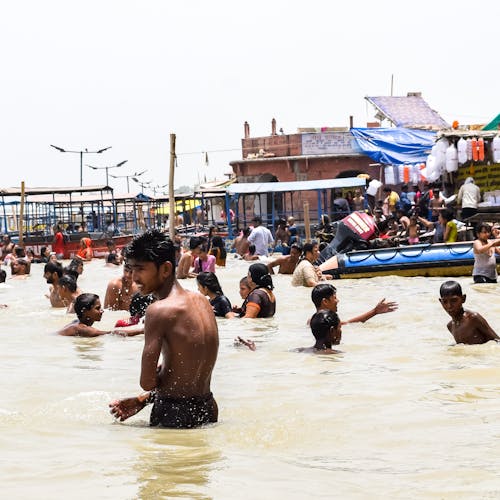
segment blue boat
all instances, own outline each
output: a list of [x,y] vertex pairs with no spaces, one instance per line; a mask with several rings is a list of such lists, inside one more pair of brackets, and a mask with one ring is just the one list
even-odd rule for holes
[[[335,278],[361,278],[379,276],[396,275],[409,277],[414,276],[420,276],[427,277],[431,276],[450,277],[472,275],[472,269],[474,264],[473,241],[466,242],[433,244],[423,244],[390,248],[368,249],[336,254],[327,259],[319,266],[323,273],[330,274]],[[498,256],[496,262],[500,262]]]

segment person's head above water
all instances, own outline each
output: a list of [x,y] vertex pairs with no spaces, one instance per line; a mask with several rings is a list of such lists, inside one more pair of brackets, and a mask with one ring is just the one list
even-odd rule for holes
[[461,286],[458,282],[450,280],[443,283],[440,288],[440,295],[441,297],[452,296],[462,296],[463,294]]
[[171,263],[173,270],[175,270],[175,247],[172,241],[166,235],[155,229],[149,230],[134,238],[132,242],[125,248],[125,256],[126,260],[132,260],[142,262],[153,262],[159,268],[161,264],[167,262]]
[[311,299],[317,309],[321,308],[325,305],[324,300],[327,302],[331,297],[336,296],[337,289],[331,284],[327,283],[320,283],[314,287],[311,293]]
[[211,292],[217,295],[223,295],[223,291],[216,275],[212,272],[201,272],[195,277],[199,285],[206,288]]
[[[83,293],[76,298],[74,306],[75,313],[80,321],[85,323],[91,320],[92,322],[99,321],[102,315],[102,311],[100,307],[100,303],[99,296],[95,294],[89,293]],[[96,314],[92,314],[91,310],[95,309]]]
[[255,285],[259,288],[266,288],[270,290],[274,288],[271,275],[269,273],[268,267],[262,263],[255,263],[250,266],[248,272],[248,276]]
[[327,349],[340,343],[341,335],[340,321],[338,315],[332,311],[321,310],[315,313],[311,319],[310,326],[316,341],[314,348],[322,350]]

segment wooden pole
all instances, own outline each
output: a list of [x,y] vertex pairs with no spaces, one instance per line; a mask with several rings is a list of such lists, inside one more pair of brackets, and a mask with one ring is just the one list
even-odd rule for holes
[[25,183],[23,180],[21,183],[21,198],[20,202],[19,223],[19,245],[23,246],[23,234],[24,220],[23,222],[24,214],[25,192]]
[[311,240],[311,229],[310,225],[309,208],[309,204],[307,201],[303,203],[304,218],[305,234],[306,242],[310,242]]
[[169,235],[173,242],[174,241],[175,233],[175,208],[174,185],[174,180],[175,160],[176,156],[175,151],[175,146],[176,138],[175,134],[170,134],[170,159],[169,182]]

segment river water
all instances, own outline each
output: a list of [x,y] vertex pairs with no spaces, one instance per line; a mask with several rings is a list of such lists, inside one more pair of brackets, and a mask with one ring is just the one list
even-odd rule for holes
[[[0,476],[3,498],[144,499],[173,498],[205,499],[406,498],[500,498],[500,367],[500,345],[456,346],[446,328],[448,318],[437,299],[442,279],[392,277],[337,281],[340,317],[346,319],[367,310],[383,297],[400,302],[398,312],[377,316],[366,323],[343,326],[342,354],[327,356],[295,352],[295,348],[312,345],[312,336],[306,322],[314,310],[309,289],[290,287],[291,276],[275,276],[277,315],[271,320],[219,320],[220,352],[213,378],[213,391],[221,410],[219,423],[196,430],[149,429],[149,407],[125,423],[116,423],[108,412],[107,403],[114,398],[137,394],[143,338],[105,337],[94,339],[60,337],[52,333],[72,319],[61,310],[51,309],[44,295],[48,287],[42,277],[43,265],[37,264],[28,280],[10,280],[0,287],[0,301],[10,307],[0,310],[1,332],[0,442],[1,458]],[[460,278],[470,308],[481,312],[497,332],[500,328],[500,288],[496,285],[473,285],[470,277]],[[86,266],[79,283],[82,289],[103,296],[108,280],[121,273],[95,260]],[[228,258],[228,267],[217,271],[225,292],[232,302],[239,304],[238,280],[246,274],[248,263]],[[233,344],[236,334],[251,338],[258,344],[255,353]],[[105,312],[100,326],[109,327],[126,312]],[[195,290],[195,282],[183,280],[186,287]]]

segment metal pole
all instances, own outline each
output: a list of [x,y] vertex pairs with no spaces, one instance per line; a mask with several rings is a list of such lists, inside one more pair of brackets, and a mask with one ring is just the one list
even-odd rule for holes
[[80,187],[84,186],[83,185],[83,151],[80,151]]
[[172,241],[174,240],[175,232],[175,208],[174,185],[174,180],[175,158],[175,148],[176,138],[175,134],[170,134],[170,159],[169,182],[169,235]]

